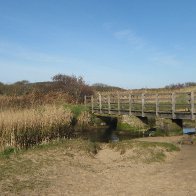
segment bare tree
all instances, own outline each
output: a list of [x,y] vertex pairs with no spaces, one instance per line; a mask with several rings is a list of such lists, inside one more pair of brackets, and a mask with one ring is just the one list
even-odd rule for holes
[[92,88],[86,84],[82,76],[77,77],[74,75],[71,76],[62,74],[58,74],[53,77],[52,78],[53,82],[57,83],[56,84],[56,88],[60,90],[60,91],[64,91],[71,95],[75,100],[76,103],[81,102],[83,99],[84,94],[91,94],[94,92],[90,89]]

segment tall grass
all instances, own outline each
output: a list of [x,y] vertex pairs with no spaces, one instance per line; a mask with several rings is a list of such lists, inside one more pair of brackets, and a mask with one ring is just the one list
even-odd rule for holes
[[41,106],[29,109],[11,110],[13,109],[6,110],[0,112],[0,149],[2,150],[8,147],[27,148],[33,145],[52,140],[52,139],[69,137],[70,131],[70,125],[73,117],[72,112],[68,109],[63,108],[65,107],[60,107],[53,105],[46,106]]
[[73,101],[72,97],[69,95],[65,93],[57,92],[52,92],[45,94],[37,92],[32,92],[31,94],[19,95],[21,96],[14,95],[10,96],[12,95],[6,96],[8,95],[0,95],[0,111],[6,110],[9,109],[13,109],[30,108],[39,106],[44,104],[62,104],[66,102],[68,103],[72,103]]

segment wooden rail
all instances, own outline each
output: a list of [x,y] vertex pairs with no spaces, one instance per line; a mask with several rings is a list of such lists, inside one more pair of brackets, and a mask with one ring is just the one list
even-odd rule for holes
[[196,112],[195,108],[196,102],[196,93],[192,92],[180,92],[178,93],[170,93],[148,94],[139,94],[119,93],[111,94],[113,93],[101,94],[99,93],[93,96],[85,96],[84,101],[85,99],[85,105],[91,109],[92,113],[100,114],[117,115],[133,115],[143,117],[153,117],[155,116],[163,118],[178,119],[188,119],[195,120]]

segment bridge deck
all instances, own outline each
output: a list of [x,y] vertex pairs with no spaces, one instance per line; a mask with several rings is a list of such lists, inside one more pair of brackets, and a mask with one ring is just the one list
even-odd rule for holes
[[195,120],[196,113],[195,109],[196,101],[196,93],[192,92],[185,92],[181,93],[172,93],[150,94],[142,94],[114,93],[97,94],[93,96],[85,96],[85,105],[91,109],[92,113],[100,114],[113,115],[133,115],[143,117],[155,117],[155,116],[163,118],[178,119],[188,119]]

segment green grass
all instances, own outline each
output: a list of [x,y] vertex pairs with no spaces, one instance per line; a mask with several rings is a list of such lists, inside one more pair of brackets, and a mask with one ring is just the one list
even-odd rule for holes
[[133,127],[127,123],[124,123],[118,122],[117,126],[117,130],[130,131],[135,131],[135,127]]
[[79,138],[80,139],[71,139],[73,140],[65,139],[61,139],[52,141],[46,144],[42,144],[34,146],[32,149],[26,150],[29,151],[34,151],[32,152],[41,151],[39,152],[44,151],[56,149],[62,150],[63,149],[71,151],[82,151],[90,155],[95,155],[98,151],[100,148],[100,147],[99,143],[93,142],[92,142],[89,140],[83,140]]
[[15,148],[9,147],[4,150],[0,152],[0,160],[4,160],[8,158],[20,156],[26,153],[33,153],[57,149],[61,150],[63,149],[71,151],[71,150],[76,151],[82,151],[90,155],[95,155],[101,148],[99,143],[90,141],[91,140],[85,140],[78,138],[80,139],[72,139],[74,140],[66,139],[61,139],[48,142],[48,143],[36,145],[31,148],[27,149],[24,149],[20,150]]
[[124,140],[120,142],[114,142],[109,144],[109,147],[114,148],[121,150],[123,148],[132,149],[134,147],[139,147],[145,149],[151,147],[160,147],[164,148],[167,152],[178,151],[180,150],[179,147],[175,146],[174,144],[163,142],[152,142],[142,141],[128,140]]
[[8,158],[13,154],[17,152],[17,149],[16,149],[12,147],[7,147],[9,148],[5,148],[1,153],[0,151],[0,158]]
[[152,150],[151,155],[151,157],[147,159],[146,158],[146,163],[157,162],[161,162],[165,160],[166,156],[164,153],[165,152],[153,152]]
[[193,143],[196,143],[196,137],[193,138]]
[[[58,141],[54,141],[47,144],[38,145],[26,150],[16,150],[12,148],[8,148],[0,153],[0,188],[1,192],[6,192],[14,194],[18,194],[22,191],[28,190],[32,190],[46,188],[50,185],[50,179],[48,179],[48,175],[52,175],[57,165],[60,166],[60,164],[72,164],[72,160],[75,155],[73,154],[78,152],[84,153],[88,156],[93,156],[97,153],[100,148],[99,144],[91,142],[87,140],[83,140],[79,139],[75,140],[70,140],[62,139]],[[70,157],[70,162],[63,162],[68,159],[66,157]]]
[[109,144],[109,147],[118,151],[120,151],[120,154],[125,154],[127,150],[131,150],[130,149],[136,154],[134,156],[130,157],[131,159],[136,161],[139,162],[151,163],[152,162],[161,162],[165,160],[166,156],[166,152],[170,152],[179,151],[180,149],[176,146],[170,143],[158,142],[151,142],[141,141],[129,140],[125,140],[123,141]]
[[79,105],[69,104],[65,104],[65,108],[67,109],[68,108],[73,112],[74,118],[76,118],[83,112],[87,111],[88,109],[83,105]]
[[181,130],[156,130],[153,135],[153,137],[162,136],[176,136],[184,134],[183,133],[183,131]]
[[150,142],[140,141],[139,140],[138,145],[143,148],[156,147],[160,147],[164,148],[167,152],[179,151],[181,149],[173,144],[165,142]]

